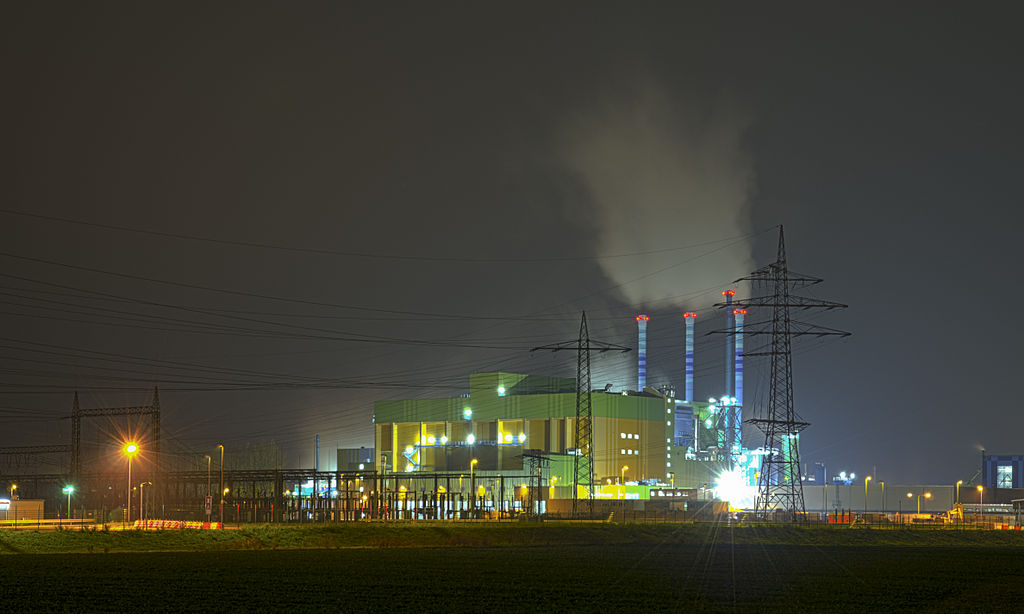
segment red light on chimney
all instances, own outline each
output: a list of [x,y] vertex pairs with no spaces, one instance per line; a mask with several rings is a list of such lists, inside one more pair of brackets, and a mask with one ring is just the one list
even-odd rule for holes
[[722,294],[724,296],[735,296],[735,291],[729,290],[725,290],[727,291],[723,291]]
[[696,318],[697,314],[694,312],[687,312],[683,314],[684,319],[685,318]]
[[737,309],[733,311],[733,314],[736,315],[740,314],[745,315],[747,314],[747,310],[743,309]]
[[635,317],[637,321],[648,321],[649,317],[646,315],[639,315]]

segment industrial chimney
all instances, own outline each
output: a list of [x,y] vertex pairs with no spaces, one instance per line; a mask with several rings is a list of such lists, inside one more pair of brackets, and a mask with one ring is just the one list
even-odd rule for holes
[[733,329],[733,310],[731,306],[736,292],[732,290],[727,290],[722,292],[725,306],[726,322],[725,330],[728,331],[725,337],[725,385],[724,392],[725,396],[730,397],[734,396],[733,388],[734,382],[734,376],[733,372],[734,364],[734,350],[733,335],[731,333]]
[[743,362],[744,342],[743,335],[744,321],[747,309],[733,309],[734,330],[733,339],[735,367],[734,372],[733,404],[735,413],[734,424],[734,444],[742,447],[742,416],[743,394]]
[[643,391],[646,386],[647,348],[647,324],[649,320],[649,316],[641,314],[635,317],[638,325],[638,378],[637,391]]
[[684,401],[689,402],[694,402],[693,384],[694,378],[694,333],[695,319],[698,315],[694,312],[688,312],[683,314],[685,325],[685,378]]

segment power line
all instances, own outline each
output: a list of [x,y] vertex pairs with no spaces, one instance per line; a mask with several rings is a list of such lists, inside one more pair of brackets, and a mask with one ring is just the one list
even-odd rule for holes
[[0,213],[68,224],[72,224],[109,230],[214,244],[331,256],[410,261],[506,264],[568,262],[627,258],[682,251],[729,241],[753,237],[756,233],[682,246],[637,252],[606,255],[558,256],[527,258],[479,258],[444,256],[387,254],[298,247],[228,239],[224,239],[128,227],[0,208]]

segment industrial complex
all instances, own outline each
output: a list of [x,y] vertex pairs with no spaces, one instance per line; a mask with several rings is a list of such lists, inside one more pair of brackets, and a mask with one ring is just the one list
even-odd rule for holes
[[[988,513],[1019,514],[1024,504],[1024,456],[983,456],[976,475],[951,485],[888,485],[878,476],[830,475],[821,462],[809,474],[800,460],[800,432],[809,425],[794,412],[790,337],[850,334],[790,320],[789,309],[841,308],[846,306],[789,293],[822,280],[788,272],[781,228],[777,260],[741,279],[768,291],[752,298],[737,299],[734,290],[726,289],[704,332],[720,334],[724,369],[707,398],[696,399],[694,388],[695,351],[698,314],[689,310],[676,317],[683,359],[678,365],[658,365],[668,382],[648,383],[648,314],[636,315],[636,377],[626,383],[591,386],[589,353],[631,349],[590,339],[584,312],[578,340],[534,349],[576,351],[577,377],[497,371],[468,373],[465,391],[455,396],[376,401],[373,406],[373,443],[363,448],[337,450],[337,463],[333,470],[321,470],[318,434],[313,468],[284,469],[276,445],[249,456],[258,462],[226,468],[224,445],[212,454],[174,453],[162,447],[160,394],[155,390],[150,405],[82,408],[76,393],[71,409],[71,444],[0,448],[0,458],[64,455],[68,460],[66,473],[1,474],[10,483],[0,508],[12,521],[44,518],[50,509],[66,519],[207,521],[346,521],[363,519],[614,518],[616,514],[652,515],[671,520],[744,511],[764,520],[846,519],[855,511],[864,516],[942,513],[947,521]],[[88,463],[83,462],[82,427],[87,420],[112,416],[138,417],[146,421],[146,431],[114,452],[109,445]],[[751,411],[744,402],[744,359],[755,355],[771,358],[766,406]],[[748,328],[747,308],[770,309],[773,317]],[[745,337],[760,334],[771,339],[752,353],[745,346]]]

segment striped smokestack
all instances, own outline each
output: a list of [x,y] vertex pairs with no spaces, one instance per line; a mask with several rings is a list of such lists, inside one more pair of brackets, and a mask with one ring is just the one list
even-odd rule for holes
[[[733,335],[726,333],[725,338],[726,342],[725,347],[725,385],[724,392],[725,396],[729,397],[733,396],[733,370],[734,364]],[[732,331],[733,327],[732,304],[735,292],[731,290],[722,291],[725,305],[726,323],[726,331]]]
[[688,312],[683,314],[685,325],[685,386],[684,401],[691,402],[694,400],[693,388],[694,370],[694,333],[695,319],[697,315],[695,312]]
[[647,324],[649,320],[649,316],[641,314],[635,317],[638,325],[638,379],[637,390],[642,392],[646,385],[647,353]]
[[742,446],[742,416],[743,394],[743,356],[744,346],[743,331],[746,309],[733,309],[734,328],[733,341],[735,351],[734,384],[734,389],[733,393],[735,409],[734,442],[738,445]]

